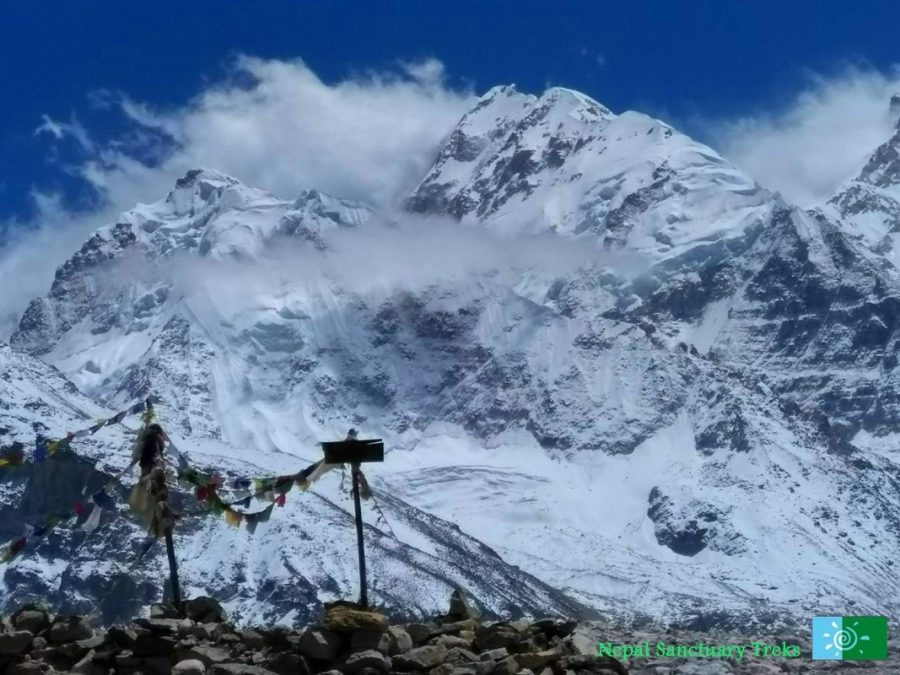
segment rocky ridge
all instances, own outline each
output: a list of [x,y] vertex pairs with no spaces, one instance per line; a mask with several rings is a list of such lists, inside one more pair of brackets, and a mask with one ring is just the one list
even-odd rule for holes
[[102,631],[92,630],[88,618],[77,616],[53,617],[38,606],[25,606],[3,620],[0,635],[0,672],[12,675],[47,673],[78,673],[82,675],[136,674],[227,675],[308,675],[315,672],[333,675],[381,675],[392,673],[443,675],[563,675],[567,674],[626,675],[627,669],[615,659],[582,654],[572,640],[576,621],[554,618],[532,621],[485,623],[471,610],[460,593],[453,594],[449,612],[428,622],[391,625],[383,614],[347,603],[336,603],[326,608],[322,622],[299,631],[279,627],[240,630],[228,622],[219,604],[207,597],[186,601],[183,617],[171,608],[155,606],[148,617]]

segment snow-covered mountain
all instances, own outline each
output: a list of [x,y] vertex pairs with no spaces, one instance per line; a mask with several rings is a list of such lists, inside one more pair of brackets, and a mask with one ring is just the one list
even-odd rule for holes
[[[49,294],[30,303],[11,342],[39,389],[52,376],[25,352],[55,366],[83,392],[80,405],[119,407],[151,393],[162,398],[161,421],[194,460],[233,474],[290,472],[316,456],[316,443],[341,437],[351,425],[386,440],[387,461],[369,470],[396,538],[370,515],[376,599],[414,611],[441,605],[449,583],[461,583],[495,611],[567,612],[587,610],[694,622],[763,621],[853,608],[886,613],[899,608],[900,461],[893,432],[900,416],[896,326],[900,311],[900,285],[883,249],[858,236],[859,223],[829,207],[806,213],[763,189],[713,151],[652,118],[632,112],[617,115],[578,92],[553,88],[538,98],[500,86],[487,93],[446,137],[433,166],[405,202],[415,224],[447,217],[509,245],[558,239],[586,256],[565,270],[530,259],[407,285],[361,285],[328,265],[355,238],[374,235],[388,218],[371,207],[308,191],[294,201],[280,200],[211,169],[192,171],[160,202],[139,206],[96,234],[59,270]],[[186,578],[191,588],[213,592],[248,617],[260,603],[266,615],[305,618],[317,601],[354,592],[354,565],[346,499],[327,477],[313,492],[289,498],[288,507],[253,537],[210,520],[185,535]],[[62,542],[47,559],[47,573],[29,582],[37,590],[74,571],[62,562]],[[66,425],[61,405],[19,419]],[[275,588],[279,581],[302,575],[303,600]],[[120,461],[121,450],[109,445],[91,449],[102,464]],[[415,225],[389,223],[401,243],[416,236]],[[121,550],[121,543],[100,530],[95,550]],[[885,168],[864,175],[889,174],[890,151],[878,150]],[[3,494],[14,508],[21,480]],[[29,563],[25,558],[7,567],[7,579]]]

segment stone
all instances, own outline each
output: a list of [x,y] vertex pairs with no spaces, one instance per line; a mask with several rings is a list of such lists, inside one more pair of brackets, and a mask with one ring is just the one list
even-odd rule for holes
[[284,626],[276,626],[270,629],[259,629],[259,633],[263,636],[266,646],[273,648],[280,649],[287,648],[290,643],[288,639],[291,630]]
[[539,630],[548,637],[554,637],[564,638],[569,636],[574,630],[577,625],[577,620],[564,619],[546,618],[534,622],[530,625],[535,629]]
[[266,641],[263,635],[257,631],[249,630],[240,633],[240,637],[243,643],[248,647],[256,650],[261,649],[266,645]]
[[479,654],[479,660],[487,660],[498,661],[507,658],[509,655],[509,651],[505,648],[495,648],[497,649],[487,650]]
[[358,630],[371,630],[385,632],[389,624],[387,618],[382,614],[373,610],[363,609],[355,605],[346,603],[326,605],[324,620],[325,626],[330,630],[341,633],[352,633]]
[[224,664],[218,664],[214,666],[208,671],[209,675],[279,675],[272,671],[262,667],[248,664],[236,663],[228,663]]
[[472,643],[460,637],[452,635],[440,635],[430,640],[428,644],[441,644],[448,648],[448,649],[456,647],[470,648]]
[[545,651],[516,654],[514,657],[518,664],[520,669],[527,669],[535,672],[556,661],[560,660],[562,654],[556,650],[545,650]]
[[280,675],[310,675],[310,670],[304,658],[298,654],[284,653],[280,653],[262,663],[265,667]]
[[37,650],[42,650],[47,648],[48,643],[46,639],[42,636],[38,636],[34,638],[31,647],[32,651]]
[[229,624],[222,622],[213,622],[211,623],[205,623],[195,626],[195,632],[194,634],[203,639],[213,641],[217,641],[223,637],[228,632],[230,628]]
[[[477,668],[475,664],[467,664],[469,665],[456,666],[451,670],[451,675],[482,675],[478,668]],[[483,675],[489,675],[487,672]]]
[[112,626],[107,631],[107,639],[125,649],[132,649],[137,639],[137,634],[135,630],[121,626]]
[[389,649],[388,653],[392,656],[399,653],[404,653],[413,648],[413,642],[408,632],[403,628],[399,626],[392,626],[388,628],[389,644]]
[[585,655],[568,656],[560,660],[559,665],[560,669],[572,670],[580,675],[583,673],[596,673],[601,674],[605,671],[610,671],[619,675],[629,675],[626,667],[615,658],[609,656]]
[[155,633],[164,634],[176,634],[178,630],[181,620],[177,619],[149,618],[151,619],[140,618],[133,621],[134,625],[147,629]]
[[305,656],[314,659],[322,661],[329,661],[334,659],[337,655],[341,645],[342,640],[338,634],[326,629],[313,628],[304,632],[300,637],[297,646],[298,651]]
[[155,603],[151,605],[150,612],[150,619],[181,619],[181,614],[174,606]]
[[495,667],[491,672],[495,675],[515,675],[519,672],[519,667],[514,657],[510,656],[495,663]]
[[471,607],[462,592],[458,587],[452,593],[450,597],[450,605],[447,617],[462,619],[475,618],[477,615]]
[[433,624],[412,623],[406,625],[405,628],[413,643],[418,646],[424,643],[433,635],[439,632],[437,626]]
[[8,668],[3,672],[7,675],[34,675],[43,673],[43,669],[40,663],[33,661],[28,661],[16,664]]
[[453,664],[469,664],[479,661],[478,655],[466,648],[460,647],[455,647],[448,650],[446,661]]
[[179,660],[196,660],[202,662],[206,668],[214,664],[227,662],[231,660],[231,654],[226,650],[219,647],[204,645],[192,646],[194,647],[178,648],[175,653],[175,657]]
[[179,637],[185,637],[189,636],[194,635],[195,628],[196,624],[191,620],[186,618],[179,621],[177,625],[176,632]]
[[390,634],[386,632],[366,630],[359,630],[352,633],[350,644],[351,650],[355,652],[360,652],[368,650],[376,650],[386,654],[389,652],[391,640]]
[[582,633],[575,633],[571,638],[570,642],[574,650],[579,654],[593,656],[597,655],[597,645],[596,641],[591,639]]
[[433,668],[429,671],[429,675],[452,675],[453,671],[455,670],[455,666],[447,663],[443,663]]
[[203,662],[195,659],[188,659],[177,662],[172,670],[173,675],[205,675],[207,670],[207,669]]
[[80,640],[75,643],[79,649],[86,650],[95,650],[103,645],[105,641],[105,635],[98,633],[93,636],[84,640]]
[[185,617],[199,623],[221,623],[227,621],[227,616],[224,610],[221,606],[215,599],[205,596],[201,596],[196,598],[185,601],[183,604],[184,613]]
[[380,651],[373,649],[369,649],[363,651],[354,653],[347,657],[342,669],[346,673],[357,673],[367,669],[373,669],[384,674],[391,670],[392,660]]
[[106,675],[107,669],[102,667],[93,661],[96,653],[93,649],[86,653],[83,658],[74,665],[69,672],[78,675]]
[[57,618],[50,627],[48,637],[50,643],[76,642],[75,641],[87,639],[93,636],[93,631],[90,627],[81,617],[75,616],[59,618]]
[[464,631],[475,631],[478,627],[478,622],[474,619],[464,619],[462,620],[445,623],[439,627],[439,631],[444,634],[459,634]]
[[173,653],[176,647],[176,640],[172,637],[153,634],[138,635],[132,650],[135,657],[168,657]]
[[479,651],[484,651],[499,648],[511,648],[517,644],[520,640],[520,634],[513,626],[503,623],[498,623],[490,626],[480,627],[476,632],[476,636],[474,644]]
[[0,633],[0,655],[11,656],[19,655],[25,653],[31,645],[33,641],[33,637],[32,633],[26,630],[18,630],[10,633]]
[[427,670],[441,663],[446,659],[448,650],[442,645],[428,645],[415,648],[403,654],[398,654],[393,657],[393,665],[398,669]]
[[25,605],[17,611],[11,616],[11,624],[17,630],[25,630],[31,632],[34,636],[49,628],[51,620],[48,612],[42,608],[35,605]]

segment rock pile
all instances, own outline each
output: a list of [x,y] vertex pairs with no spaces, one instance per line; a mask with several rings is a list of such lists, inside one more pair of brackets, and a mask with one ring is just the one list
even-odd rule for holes
[[472,611],[460,593],[452,597],[450,612],[429,622],[391,625],[383,614],[347,603],[327,605],[323,623],[298,630],[283,628],[240,630],[228,622],[218,603],[205,597],[185,603],[185,619],[156,606],[149,617],[95,632],[82,617],[52,617],[40,607],[28,606],[2,620],[0,639],[0,674],[17,675],[52,673],[147,675],[175,673],[182,675],[384,675],[391,673],[442,675],[627,675],[627,669],[615,659],[597,656],[594,645],[577,645],[576,622],[558,619],[483,623]]

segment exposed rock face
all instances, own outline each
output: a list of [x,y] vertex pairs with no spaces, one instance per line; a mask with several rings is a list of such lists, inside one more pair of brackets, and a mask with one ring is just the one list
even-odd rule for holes
[[[434,604],[457,584],[484,600],[484,616],[575,612],[575,606],[678,620],[707,607],[706,618],[820,611],[894,612],[899,594],[896,436],[900,420],[900,282],[883,244],[896,216],[897,137],[875,152],[848,193],[809,213],[763,189],[709,148],[642,114],[613,112],[577,92],[555,88],[536,98],[507,87],[490,91],[458,124],[406,204],[417,215],[450,217],[509,241],[582,263],[559,266],[531,256],[504,268],[382,292],[358,292],[338,274],[266,282],[244,302],[229,303],[237,270],[264,266],[285,236],[297,238],[318,265],[336,232],[365,226],[368,208],[307,191],[297,202],[280,200],[214,171],[190,172],[165,200],[130,211],[95,236],[63,267],[48,294],[34,302],[14,339],[17,348],[42,355],[94,398],[116,407],[152,392],[166,400],[165,427],[229,476],[256,473],[243,458],[279,471],[297,470],[293,460],[338,429],[365,428],[393,448],[388,463],[373,470],[380,504],[401,535],[367,517],[367,543],[375,569],[391,570],[372,592],[420,617],[444,609]],[[231,601],[235,620],[264,607],[266,620],[307,617],[322,609],[322,600],[348,594],[347,555],[352,523],[336,485],[279,513],[276,525],[253,541],[206,523],[185,532],[185,574]],[[165,270],[175,257],[193,264],[241,260],[188,298]],[[0,410],[0,425],[31,436],[30,422],[52,416],[51,391],[33,409]],[[37,571],[49,566],[6,571],[8,586],[52,593],[57,584]],[[24,487],[21,483],[0,494],[4,511],[13,512]],[[290,600],[272,593],[284,571],[296,579]],[[105,551],[124,550],[124,534],[104,542]],[[47,555],[69,570],[57,541]],[[97,444],[97,456],[109,460],[117,450]],[[431,638],[411,628],[415,647]]]

